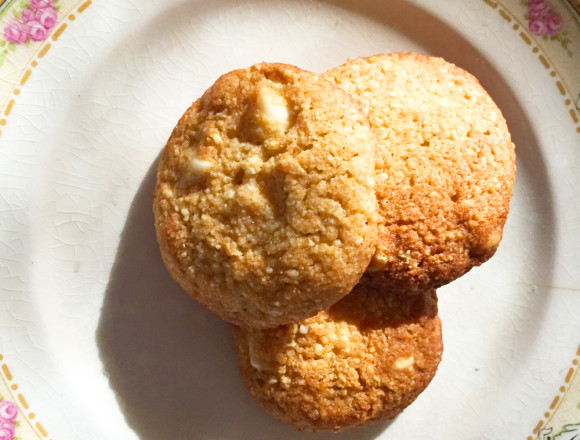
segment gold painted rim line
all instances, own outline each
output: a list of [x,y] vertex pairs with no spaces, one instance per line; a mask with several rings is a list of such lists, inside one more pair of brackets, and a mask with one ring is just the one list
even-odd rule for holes
[[24,67],[24,71],[17,80],[16,84],[10,93],[4,106],[0,110],[0,138],[2,135],[2,129],[6,124],[16,102],[16,97],[21,94],[21,89],[27,83],[33,72],[33,69],[38,66],[39,61],[45,56],[52,46],[61,36],[67,28],[70,22],[76,19],[75,13],[80,14],[86,10],[92,3],[92,0],[80,0],[73,5],[68,13],[63,18],[48,37],[30,57]]
[[[569,88],[557,70],[551,59],[541,47],[537,44],[532,45],[532,40],[535,44],[535,39],[529,36],[526,26],[502,3],[489,0],[483,0],[487,5],[496,10],[501,17],[508,22],[514,20],[529,39],[524,41],[533,49],[537,48],[548,62],[548,66],[538,59],[547,70],[553,69],[560,81],[570,102],[574,102]],[[8,99],[8,103],[3,110],[3,115],[0,119],[0,126],[4,126],[8,117],[11,113],[16,98],[20,93],[20,87],[24,86],[32,74],[32,68],[36,67],[39,59],[43,58],[53,45],[46,40],[39,50],[30,57],[25,71],[18,80],[18,84],[14,87]],[[534,436],[545,424],[550,421],[562,403],[563,397],[569,389],[564,386],[560,386],[561,391],[552,401],[549,409],[553,412],[545,411],[547,416],[540,420],[533,430]],[[47,40],[52,39],[55,43],[68,26],[68,23],[76,19],[72,11],[60,24]],[[31,421],[36,415],[32,412],[24,415],[24,417],[35,433],[43,438],[47,438],[48,434],[42,425],[38,421],[34,427]],[[28,409],[28,404],[21,392],[15,397],[12,391],[18,389],[18,385],[14,383],[7,387],[14,401],[19,402],[24,409]],[[577,355],[572,362],[574,366],[569,369],[565,379],[567,385],[578,373],[578,360],[580,355]],[[2,369],[4,374],[3,378],[8,386],[12,376],[7,365],[3,362]],[[92,4],[92,0],[86,0],[75,11],[80,14]],[[566,109],[570,105],[570,110],[576,115],[576,111],[572,105],[564,102]],[[580,128],[578,118],[572,118],[574,123]],[[529,436],[526,440],[533,440],[533,436]],[[576,352],[580,354],[580,346]],[[0,361],[4,358],[0,353]],[[2,132],[0,129],[0,137]]]
[[[508,23],[515,22],[515,24],[511,27],[513,31],[519,32],[520,36],[531,49],[534,54],[539,53],[538,58],[541,64],[550,74],[556,80],[555,85],[563,98],[563,102],[576,128],[577,133],[580,133],[580,116],[574,106],[574,97],[569,87],[566,82],[557,70],[556,65],[552,60],[531,35],[528,31],[527,26],[520,21],[512,11],[508,8],[499,0],[495,1],[491,0],[483,0],[488,6],[497,11],[501,18]],[[515,28],[516,24],[519,27]]]
[[[577,132],[580,132],[580,118],[575,108],[572,104],[575,101],[570,89],[557,70],[551,59],[546,53],[538,44],[531,45],[535,40],[527,31],[526,27],[515,15],[509,8],[499,1],[487,0],[482,0],[493,9],[497,10],[500,16],[509,23],[514,20],[521,30],[520,35],[529,46],[533,46],[532,51],[536,49],[542,53],[539,56],[541,64],[548,70],[552,68],[558,78],[556,85],[560,92],[565,97],[564,104],[569,111],[573,122],[577,127]],[[35,54],[31,56],[30,68],[28,68],[20,78],[19,83],[23,87],[32,73],[32,69],[39,63],[34,58],[42,58],[51,47],[50,43],[45,42],[41,49]],[[17,85],[13,90],[8,99],[8,102],[4,108],[3,115],[0,119],[0,126],[5,126],[7,118],[10,114],[15,103],[15,98],[20,92]],[[56,42],[69,24],[63,20],[58,28],[52,33],[50,39]],[[76,10],[80,15],[92,2],[92,0],[87,0]],[[68,22],[73,21],[76,17],[71,13],[67,16]],[[513,30],[519,30],[512,27]],[[2,132],[0,128],[0,137]],[[569,99],[570,103],[566,104]]]
[[[542,54],[541,54],[548,62],[550,66],[547,66],[540,60],[543,66],[548,70],[553,69],[556,73],[560,80],[567,94],[569,99],[573,100],[573,94],[570,88],[566,82],[556,69],[556,65],[546,51],[540,48],[540,44],[534,44]],[[525,24],[520,21],[510,9],[501,4],[502,7],[511,17],[523,30],[521,31],[526,33],[530,39],[530,40],[535,42],[535,38],[531,36]],[[580,28],[580,23],[578,27]],[[533,46],[532,49],[533,52]]]
[[[556,85],[564,99],[563,103],[567,109],[569,109],[570,116],[577,127],[576,130],[580,134],[580,118],[574,106],[574,98],[566,82],[559,73],[555,64],[550,57],[527,31],[527,27],[518,19],[512,11],[499,1],[495,2],[491,0],[482,0],[493,9],[496,9],[499,15],[509,23],[512,22],[506,16],[512,19],[519,27],[512,26],[513,31],[517,31],[521,28],[520,35],[524,41],[531,49],[533,54],[539,52],[538,59],[543,66],[544,66],[556,80]],[[564,384],[560,386],[559,393],[552,399],[548,410],[544,412],[544,416],[535,426],[532,431],[532,435],[528,436],[526,440],[533,440],[541,428],[549,423],[560,408],[565,396],[571,390],[568,386],[578,374],[580,370],[579,366],[580,362],[580,346],[578,346],[576,354],[564,379]],[[553,71],[556,75],[552,75]]]
[[[35,434],[41,439],[49,439],[48,433],[42,424],[38,421],[34,424],[32,420],[36,417],[35,413],[29,410],[29,404],[22,393],[13,393],[19,389],[18,385],[14,382],[14,378],[9,368],[4,361],[0,365],[1,372],[0,377],[7,386],[8,391],[10,394],[11,401],[15,402],[18,406],[21,417],[26,420],[27,423]],[[0,353],[0,362],[4,360],[4,356]]]
[[563,0],[563,3],[565,3],[566,7],[570,10],[573,16],[575,21],[580,25],[580,2],[578,2],[578,9],[575,8],[577,7],[573,4],[573,0]]
[[[512,26],[513,31],[517,31],[521,28],[520,35],[524,41],[531,49],[533,54],[539,52],[538,59],[543,66],[550,72],[550,75],[556,79],[556,86],[564,98],[564,105],[569,111],[571,118],[577,127],[576,131],[580,133],[580,118],[574,106],[574,98],[567,83],[560,74],[551,58],[546,52],[529,33],[527,28],[516,16],[512,11],[499,1],[495,2],[491,0],[482,0],[493,9],[496,9],[499,15],[509,23],[513,20],[519,27]],[[572,383],[575,378],[579,373],[580,369],[580,344],[576,351],[576,355],[571,363],[572,365],[568,370],[564,379],[564,384],[560,386],[558,394],[552,399],[548,410],[544,412],[544,416],[535,426],[532,431],[532,435],[528,436],[526,440],[533,440],[541,428],[550,422],[561,406],[565,396],[570,390],[568,384]],[[579,18],[575,11],[569,11],[574,16],[575,23],[580,23]],[[565,0],[567,7],[570,6]]]
[[[521,22],[510,9],[505,6],[501,1],[483,0],[488,6],[497,11],[500,16],[509,24],[512,20],[516,23],[510,28],[515,31],[520,31],[519,35],[530,48],[534,54],[539,52],[538,61],[549,71],[551,76],[557,80],[555,84],[563,98],[563,103],[569,111],[570,117],[576,126],[576,131],[580,134],[580,118],[574,106],[574,98],[568,86],[558,71],[555,64],[545,51],[529,33],[526,25]],[[576,355],[572,361],[564,380],[564,385],[560,385],[559,392],[552,400],[548,411],[544,412],[544,416],[536,425],[532,431],[532,435],[528,436],[526,440],[533,440],[539,430],[549,422],[557,412],[570,388],[566,385],[570,384],[579,372],[580,356],[580,346],[576,350]]]
[[567,384],[571,384],[580,371],[580,344],[577,349],[575,358],[571,362],[572,366],[567,371],[564,381],[564,385],[560,386],[558,394],[552,399],[548,410],[544,413],[544,417],[538,421],[532,431],[532,435],[528,436],[526,440],[533,440],[541,428],[549,423],[560,407],[565,396],[569,392],[570,388]]
[[[20,95],[21,89],[26,83],[32,74],[33,70],[38,64],[39,60],[43,58],[50,49],[53,43],[57,41],[68,26],[68,24],[76,19],[75,13],[80,14],[86,10],[92,3],[92,0],[79,0],[71,9],[48,38],[43,43],[38,50],[31,55],[28,60],[23,74],[19,77],[16,84],[9,95],[5,106],[0,111],[0,138],[2,134],[1,127],[5,126],[7,119],[11,113],[12,109],[15,104],[15,97]],[[46,439],[50,440],[48,433],[44,427],[39,421],[33,422],[36,417],[35,413],[31,411],[28,402],[22,393],[15,394],[19,387],[15,382],[7,363],[3,362],[0,365],[0,378],[6,385],[12,401],[18,405],[20,413],[35,434],[41,439]],[[0,361],[4,361],[4,356],[0,353]]]

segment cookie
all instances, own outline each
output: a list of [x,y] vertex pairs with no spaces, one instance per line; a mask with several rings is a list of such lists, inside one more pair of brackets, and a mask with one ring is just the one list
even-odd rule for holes
[[515,152],[505,120],[496,104],[472,75],[443,59],[411,53],[396,53],[355,59],[322,75],[359,99],[378,138],[375,178],[380,217],[377,251],[364,278],[365,282],[394,289],[414,291],[441,286],[457,278],[475,266],[482,264],[494,254],[501,239],[515,177]]
[[156,234],[164,262],[174,279],[193,297],[226,320],[236,324],[258,327],[270,327],[300,320],[327,308],[345,295],[356,285],[375,251],[377,208],[373,185],[375,139],[360,105],[345,92],[314,74],[289,65],[264,63],[225,74],[186,111],[175,128],[160,158],[154,200]]
[[317,431],[336,431],[394,417],[416,399],[434,377],[442,355],[443,344],[435,290],[411,295],[370,288],[359,284],[354,291],[328,310],[300,322],[271,329],[253,329],[233,327],[243,380],[255,400],[270,414],[293,425],[300,430]]

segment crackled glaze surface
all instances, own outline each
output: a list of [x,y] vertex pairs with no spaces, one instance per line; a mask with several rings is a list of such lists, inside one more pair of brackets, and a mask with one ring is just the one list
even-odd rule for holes
[[475,74],[501,108],[510,126],[518,154],[518,175],[504,238],[497,253],[489,262],[439,292],[445,351],[437,376],[421,398],[392,423],[344,434],[344,439],[407,438],[573,439],[580,430],[579,320],[580,294],[578,207],[580,155],[580,3],[574,0],[490,0],[449,2],[331,1],[150,1],[0,0],[0,439],[205,438],[303,438],[307,437],[271,420],[252,404],[239,379],[229,327],[192,303],[166,274],[156,248],[150,205],[156,157],[180,114],[222,73],[260,61],[283,61],[320,73],[351,58],[382,52],[409,50],[441,56]]

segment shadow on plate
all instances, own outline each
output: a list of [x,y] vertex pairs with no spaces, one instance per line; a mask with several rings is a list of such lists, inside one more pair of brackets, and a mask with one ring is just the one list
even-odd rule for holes
[[301,433],[265,413],[250,397],[241,380],[230,325],[196,303],[171,279],[161,259],[155,236],[152,208],[152,194],[155,183],[155,165],[150,169],[133,202],[121,239],[102,309],[97,332],[97,341],[104,368],[128,423],[142,440],[177,439],[216,439],[241,440],[304,439],[309,438],[342,440],[375,438],[385,429],[386,423],[381,423],[339,434],[315,434]]
[[[123,231],[103,305],[97,332],[97,342],[105,371],[128,423],[142,440],[172,439],[269,439],[304,439],[309,438],[343,440],[353,439],[370,440],[379,436],[389,424],[381,423],[339,434],[313,434],[301,433],[269,416],[252,401],[241,381],[230,326],[196,303],[170,278],[161,260],[155,237],[151,204],[155,178],[155,164],[146,176],[134,199]],[[419,8],[403,1],[381,2],[363,0],[355,4],[340,0],[329,2],[371,17],[414,39],[427,53],[442,56],[475,74],[501,107],[510,125],[518,151],[518,163],[534,175],[542,193],[538,197],[548,225],[553,221],[548,178],[537,143],[516,98],[501,77],[466,40],[446,25]],[[552,235],[545,231],[538,239],[538,249],[546,250],[536,263],[544,268],[546,278],[551,278],[553,256]],[[228,7],[238,2],[234,0],[220,0],[211,7]],[[166,13],[181,16],[189,14],[185,5]],[[522,332],[534,332],[535,325],[530,324]]]

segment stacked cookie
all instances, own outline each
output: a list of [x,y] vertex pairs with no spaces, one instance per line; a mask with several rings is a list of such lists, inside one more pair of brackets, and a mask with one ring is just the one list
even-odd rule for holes
[[436,288],[450,282],[493,255],[501,238],[515,175],[515,153],[504,118],[494,102],[470,74],[441,59],[402,52],[353,60],[320,76],[289,65],[266,63],[224,74],[181,118],[162,153],[154,199],[157,239],[168,271],[192,297],[233,324],[242,375],[251,395],[270,413],[302,430],[338,430],[396,416],[420,394],[434,376],[442,354],[441,324],[437,314]]

